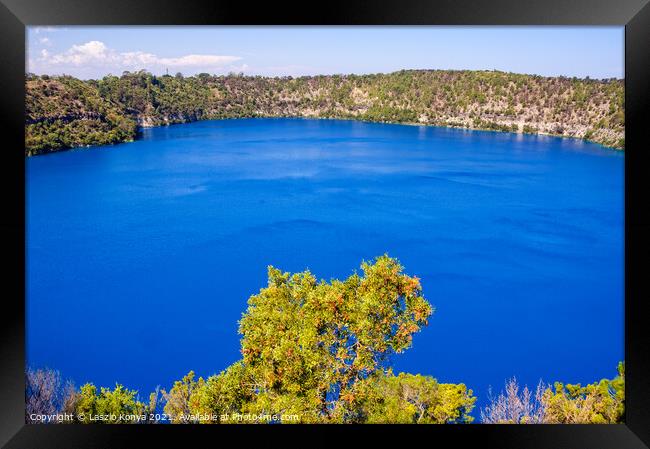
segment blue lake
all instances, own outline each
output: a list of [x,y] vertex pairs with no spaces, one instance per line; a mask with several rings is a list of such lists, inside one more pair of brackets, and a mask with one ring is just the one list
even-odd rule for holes
[[266,285],[266,267],[270,264],[289,272],[310,269],[318,278],[348,277],[361,263],[385,252],[401,261],[407,273],[421,277],[425,296],[437,309],[428,326],[415,336],[413,347],[395,358],[396,371],[430,374],[444,382],[465,382],[484,404],[490,384],[497,393],[512,375],[529,385],[544,381],[589,382],[615,375],[617,362],[624,359],[624,153],[578,140],[516,134],[328,120],[284,119],[244,119],[200,122],[145,130],[137,142],[32,157],[26,160],[27,266],[27,356],[30,366],[55,368],[79,385],[88,381],[112,387],[116,381],[141,391],[143,400],[158,384],[167,389],[191,369],[204,377],[220,371],[240,358],[237,325],[249,296]]

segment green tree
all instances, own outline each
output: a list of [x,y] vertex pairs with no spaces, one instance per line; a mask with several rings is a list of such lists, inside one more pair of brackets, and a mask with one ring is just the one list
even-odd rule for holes
[[501,393],[495,398],[491,397],[489,403],[481,412],[482,423],[503,423],[526,424],[536,423],[567,424],[611,424],[624,422],[625,404],[625,385],[624,362],[618,364],[618,375],[612,379],[604,379],[586,386],[567,384],[556,382],[553,387],[540,381],[534,394],[526,386],[521,390],[515,378],[506,382],[506,391]]
[[309,403],[313,411],[326,416],[334,413],[340,398],[353,388],[355,383],[366,378],[382,366],[391,354],[402,352],[410,346],[413,334],[425,324],[434,309],[422,295],[419,279],[403,274],[403,267],[395,260],[385,255],[377,258],[374,264],[364,262],[361,267],[364,275],[354,274],[344,281],[319,282],[309,271],[291,275],[269,266],[268,286],[249,299],[249,306],[240,323],[240,327],[243,361],[257,385],[258,394],[269,397],[270,404],[283,395],[296,395]]
[[162,390],[162,395],[165,401],[164,412],[170,416],[172,423],[188,423],[193,421],[188,417],[192,412],[190,405],[190,399],[197,388],[201,388],[205,385],[203,379],[195,380],[195,373],[191,371],[179,381],[176,381],[169,392]]
[[545,423],[560,423],[564,424],[579,423],[601,424],[620,423],[624,422],[625,402],[625,384],[624,363],[620,362],[618,368],[618,375],[613,379],[604,379],[600,381],[583,387],[579,384],[573,385],[569,384],[555,383],[554,390],[549,388],[544,394],[543,399],[545,407]]
[[433,377],[403,373],[396,376],[391,373],[380,372],[357,385],[353,394],[346,398],[350,405],[346,412],[348,420],[355,422],[368,423],[434,424],[457,423],[469,423],[474,420],[469,414],[473,408],[476,400],[471,389],[469,391],[464,384],[440,384]]
[[[75,396],[73,405],[76,417],[81,423],[105,423],[109,424],[130,423],[142,423],[152,421],[150,414],[155,412],[157,401],[157,393],[152,393],[149,405],[137,400],[137,391],[127,389],[118,383],[113,390],[102,387],[98,392],[96,386],[91,383],[87,383],[81,387]],[[98,416],[109,417],[105,419],[96,420]],[[133,419],[136,415],[140,419]]]
[[163,395],[168,399],[165,409],[174,422],[201,421],[200,416],[214,417],[206,422],[220,422],[222,417],[236,413],[273,416],[297,415],[300,422],[406,422],[430,423],[471,422],[470,412],[475,399],[465,385],[441,384],[431,377],[402,374],[394,377],[388,366],[392,356],[410,348],[413,334],[426,325],[434,309],[423,296],[419,279],[405,274],[397,260],[385,255],[361,264],[362,275],[356,273],[344,280],[319,281],[308,271],[290,274],[269,266],[267,286],[251,297],[240,322],[242,359],[218,375],[196,380],[192,371]]

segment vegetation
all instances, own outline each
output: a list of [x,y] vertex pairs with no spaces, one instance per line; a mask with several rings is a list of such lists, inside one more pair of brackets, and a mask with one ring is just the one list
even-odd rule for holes
[[583,387],[579,384],[573,385],[556,382],[553,390],[547,388],[542,399],[545,410],[545,418],[544,422],[568,424],[575,423],[589,423],[600,424],[624,422],[625,404],[625,386],[624,363],[620,362],[618,368],[618,376],[611,380],[605,379]]
[[496,398],[491,398],[491,402],[481,413],[482,423],[517,423],[522,424],[533,423],[572,424],[578,423],[599,424],[624,423],[625,401],[625,386],[624,363],[620,362],[618,368],[618,375],[612,379],[603,379],[598,382],[584,386],[567,384],[556,382],[554,387],[539,382],[534,396],[526,386],[521,391],[516,379],[512,379],[507,382],[505,391]]
[[31,155],[80,146],[115,143],[135,139],[138,128],[209,119],[253,117],[304,117],[354,119],[370,121],[448,126],[513,132],[538,133],[582,138],[617,148],[624,148],[624,87],[622,79],[598,80],[514,74],[494,71],[407,70],[388,74],[290,77],[269,77],[236,75],[216,76],[205,74],[189,77],[164,75],[156,76],[144,71],[104,77],[100,80],[82,81],[68,76],[26,75],[26,154]]
[[46,76],[40,78],[36,77],[29,77],[27,82],[26,113],[26,135],[25,146],[27,156],[80,146],[101,145],[133,140],[136,132],[136,123],[124,113],[122,106],[102,97],[93,85],[70,77],[50,78]]
[[56,371],[52,370],[40,369],[39,370],[27,369],[25,372],[25,416],[26,422],[33,422],[33,414],[53,415],[59,413],[63,410],[69,410],[69,399],[73,396],[74,387],[70,384],[63,386],[60,374]]
[[411,346],[412,335],[427,323],[433,309],[423,296],[418,278],[406,275],[397,260],[381,255],[373,264],[362,263],[362,275],[354,274],[345,280],[319,281],[308,271],[291,275],[269,266],[268,286],[249,299],[248,309],[240,321],[242,359],[218,375],[196,380],[192,371],[168,393],[165,411],[174,422],[204,422],[203,416],[228,417],[238,414],[275,417],[281,421],[294,415],[298,422],[352,423],[389,421],[409,423],[421,422],[438,423],[471,421],[469,415],[475,399],[465,385],[439,384],[431,377],[402,374],[395,376],[388,368],[391,356],[402,352]]
[[[268,285],[249,298],[248,307],[240,322],[242,358],[218,374],[198,379],[193,371],[174,383],[171,390],[151,393],[148,403],[141,402],[136,392],[117,384],[113,390],[86,384],[77,390],[70,382],[64,385],[58,372],[50,370],[26,370],[26,422],[141,423],[163,422],[182,423],[245,423],[249,422],[316,423],[410,423],[433,424],[474,422],[471,414],[476,398],[466,385],[439,383],[434,377],[404,373],[394,374],[391,367],[392,358],[411,347],[413,334],[426,325],[434,309],[423,296],[419,278],[405,274],[397,260],[384,255],[361,265],[361,274],[355,273],[344,280],[319,281],[308,271],[292,274],[283,272],[273,267],[268,267]],[[526,387],[521,392],[515,379],[506,384],[506,389],[481,412],[482,421],[489,423],[599,423],[622,422],[624,414],[624,369],[621,363],[618,377],[585,386],[556,384],[554,389],[541,383],[534,397]],[[60,414],[60,419],[45,421],[42,416]]]
[[25,418],[27,423],[103,423],[112,424],[135,423],[151,423],[157,420],[155,412],[158,404],[159,391],[152,393],[148,404],[138,401],[137,391],[127,389],[118,383],[113,390],[101,387],[99,391],[93,383],[87,383],[77,390],[71,382],[66,382],[64,387],[59,372],[51,369],[42,369],[36,370],[26,369],[26,399]]
[[371,423],[399,423],[406,424],[410,423],[425,424],[454,423],[471,423],[475,419],[469,414],[473,408],[476,398],[472,396],[472,390],[468,390],[464,384],[441,384],[429,376],[416,375],[401,373],[396,376],[389,372],[388,374],[380,373],[369,381],[361,383],[357,389],[358,394],[354,400],[353,409],[357,415],[355,421]]

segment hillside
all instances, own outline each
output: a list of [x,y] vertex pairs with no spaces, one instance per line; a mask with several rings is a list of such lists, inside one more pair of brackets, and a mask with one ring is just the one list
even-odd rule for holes
[[109,144],[133,139],[136,133],[136,124],[124,112],[123,105],[114,103],[100,96],[96,86],[70,77],[52,78],[30,78],[26,84],[26,131],[25,148],[27,156],[81,146]]
[[513,74],[493,71],[444,71],[412,70],[387,74],[310,76],[297,78],[232,75],[216,76],[205,74],[189,77],[167,75],[158,77],[144,71],[83,81],[67,76],[57,77],[26,75],[26,134],[25,151],[28,156],[81,146],[107,144],[135,139],[138,128],[207,119],[251,117],[301,117],[354,119],[370,121],[419,124],[556,135],[581,138],[619,149],[624,149],[624,85],[622,80],[597,80]]

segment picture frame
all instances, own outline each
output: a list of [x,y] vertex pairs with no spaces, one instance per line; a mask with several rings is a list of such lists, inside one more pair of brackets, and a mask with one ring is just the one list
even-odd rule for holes
[[[202,437],[225,443],[225,435],[245,442],[251,435],[279,443],[293,441],[296,433],[304,433],[305,445],[314,440],[313,431],[325,434],[319,440],[331,444],[353,436],[381,440],[389,433],[403,438],[467,443],[482,447],[517,448],[641,448],[650,446],[650,332],[646,324],[645,303],[650,297],[646,266],[650,250],[650,215],[647,174],[650,158],[645,140],[649,137],[647,122],[650,100],[650,8],[647,0],[576,0],[569,3],[558,0],[541,2],[509,0],[483,1],[476,0],[349,2],[335,1],[320,5],[289,6],[272,3],[253,6],[240,2],[186,0],[182,2],[167,2],[114,0],[110,2],[65,0],[50,2],[43,0],[0,0],[0,31],[3,50],[0,54],[0,85],[3,89],[3,101],[0,110],[5,146],[1,175],[3,263],[2,278],[4,304],[1,321],[0,441],[7,448],[38,447],[128,447],[157,440],[166,445],[176,445]],[[533,425],[365,426],[54,426],[25,425],[24,418],[25,321],[25,200],[24,113],[25,27],[35,25],[209,25],[614,25],[625,26],[625,102],[626,106],[625,205],[625,328],[626,410],[625,425]]]

